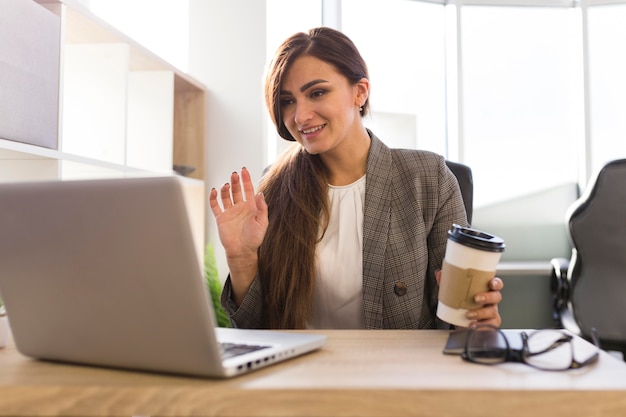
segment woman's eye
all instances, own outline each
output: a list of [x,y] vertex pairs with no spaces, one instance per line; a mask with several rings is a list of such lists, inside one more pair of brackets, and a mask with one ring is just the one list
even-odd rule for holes
[[293,103],[295,101],[291,98],[284,97],[286,98],[280,98],[280,107],[284,107]]
[[314,98],[320,97],[324,95],[328,91],[324,90],[315,90],[311,92],[311,97]]

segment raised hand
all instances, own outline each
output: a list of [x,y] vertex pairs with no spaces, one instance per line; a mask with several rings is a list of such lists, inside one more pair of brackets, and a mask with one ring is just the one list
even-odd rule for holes
[[209,204],[215,218],[220,240],[225,250],[235,294],[235,301],[239,303],[256,275],[258,258],[257,251],[263,240],[268,226],[268,207],[261,193],[255,195],[254,187],[248,170],[243,168],[240,176],[236,171],[231,174],[230,183],[226,183],[220,188],[219,195],[220,205],[218,201],[218,192],[214,187],[209,194]]

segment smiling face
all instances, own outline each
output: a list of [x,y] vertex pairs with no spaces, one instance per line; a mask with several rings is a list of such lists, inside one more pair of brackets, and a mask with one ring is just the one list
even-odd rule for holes
[[348,146],[351,141],[358,138],[364,132],[360,114],[360,108],[366,100],[369,88],[368,80],[364,78],[354,85],[331,64],[312,56],[305,55],[297,58],[286,72],[280,87],[280,105],[282,120],[291,135],[311,154],[321,154]]

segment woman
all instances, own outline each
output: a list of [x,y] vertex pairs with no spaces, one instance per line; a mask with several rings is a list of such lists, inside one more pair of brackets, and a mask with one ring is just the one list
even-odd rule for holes
[[[231,175],[230,182],[210,192],[209,201],[225,251],[230,272],[222,296],[222,302],[234,326],[252,328],[450,328],[436,317],[439,271],[442,264],[448,231],[453,223],[466,224],[466,216],[458,184],[441,156],[427,151],[390,149],[362,125],[362,117],[367,114],[370,87],[366,65],[353,43],[339,31],[322,27],[289,37],[277,51],[266,74],[265,93],[267,107],[281,137],[295,143],[281,155],[264,176],[256,196],[249,172],[245,168]],[[468,317],[475,321],[499,326],[501,322],[497,307],[501,299],[502,280],[495,278],[490,282],[491,291],[476,295],[481,308],[468,311]]]

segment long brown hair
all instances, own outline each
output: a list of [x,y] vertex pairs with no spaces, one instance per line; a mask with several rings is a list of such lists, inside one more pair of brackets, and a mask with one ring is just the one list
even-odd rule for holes
[[[300,144],[294,144],[282,154],[270,168],[259,185],[269,206],[269,225],[264,241],[259,249],[259,274],[264,295],[264,325],[269,328],[304,328],[312,315],[315,274],[315,261],[316,245],[327,227],[329,214],[328,189],[329,174],[319,155],[309,154]],[[278,49],[268,68],[265,81],[265,96],[267,108],[280,136],[287,140],[294,141],[282,119],[280,97],[280,89],[283,77],[297,57],[306,55],[315,57],[331,64],[351,82],[355,84],[363,78],[368,78],[367,66],[352,41],[339,31],[325,27],[311,29],[308,33],[297,33],[286,40]],[[361,111],[362,116],[367,113],[368,105],[366,100]]]

